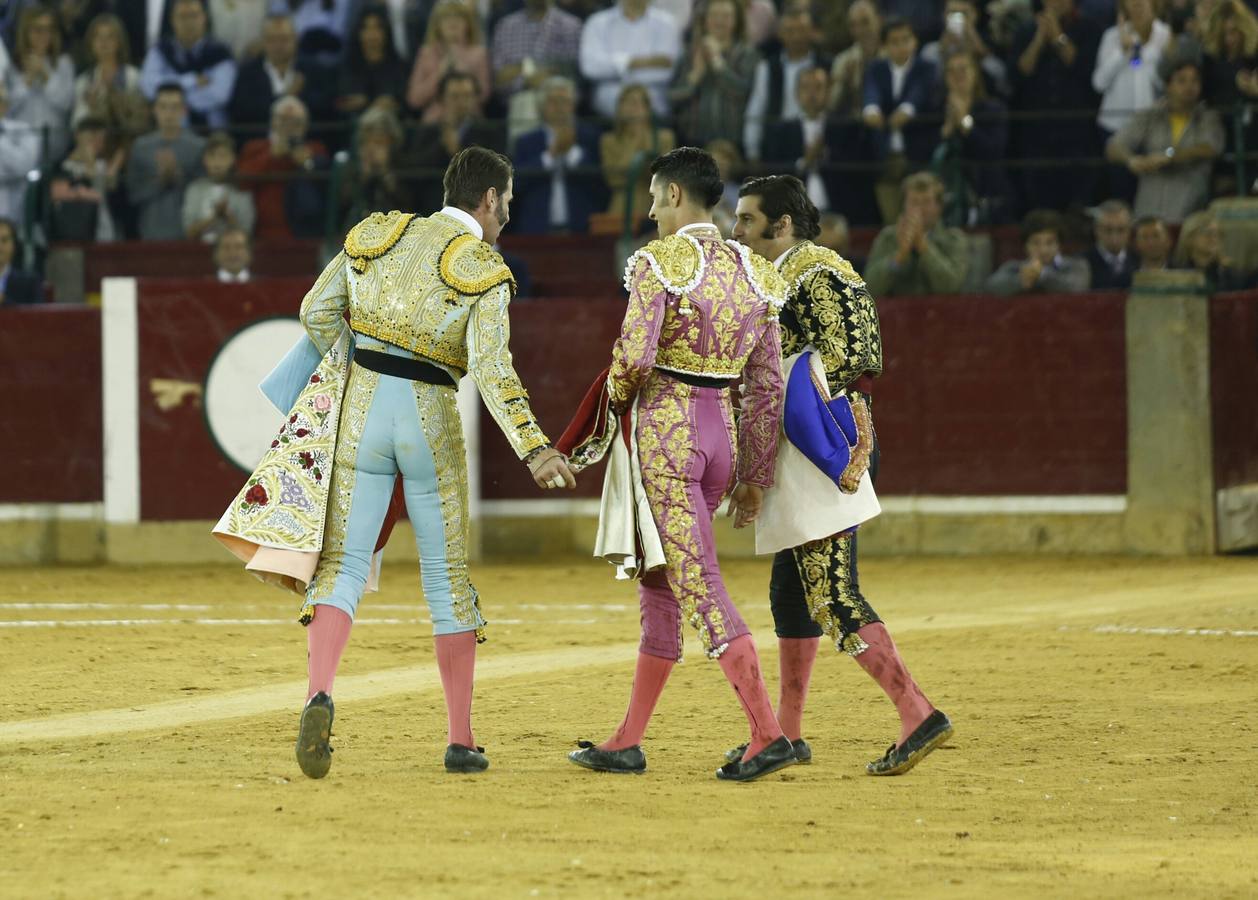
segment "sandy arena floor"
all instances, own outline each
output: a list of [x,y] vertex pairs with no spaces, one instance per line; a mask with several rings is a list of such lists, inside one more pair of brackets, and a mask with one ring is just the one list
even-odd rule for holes
[[[743,738],[745,722],[717,666],[703,659],[693,635],[647,735],[650,772],[641,777],[601,775],[574,768],[563,757],[577,737],[602,738],[619,721],[630,685],[637,624],[636,595],[599,564],[479,566],[474,573],[492,629],[479,657],[476,723],[493,765],[484,776],[450,776],[443,771],[444,709],[416,577],[396,564],[385,571],[385,591],[366,600],[338,680],[334,768],[320,783],[301,777],[291,753],[304,686],[304,637],[290,599],[231,568],[3,570],[0,613],[0,897],[457,897],[1258,896],[1256,709],[1258,705],[1258,560],[916,559],[867,561],[861,579],[924,689],[956,722],[957,738],[905,778],[875,779],[862,770],[896,735],[894,709],[852,661],[829,650],[817,664],[806,727],[816,760],[747,786],[713,779],[722,751]],[[776,650],[764,594],[769,565],[761,561],[728,564],[729,583],[759,638],[771,691],[776,695]]]

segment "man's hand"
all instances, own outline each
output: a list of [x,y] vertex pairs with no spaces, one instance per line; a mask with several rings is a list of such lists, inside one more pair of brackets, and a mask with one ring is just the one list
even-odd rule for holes
[[554,139],[549,149],[552,156],[558,159],[563,158],[576,143],[576,134],[575,127],[568,125],[554,129]]
[[1021,266],[1019,273],[1020,281],[1024,290],[1032,290],[1038,282],[1044,266],[1037,260],[1030,260]]
[[546,449],[536,454],[528,463],[529,468],[537,485],[544,490],[556,488],[576,489],[576,479],[563,454],[553,449]]
[[740,529],[754,522],[761,512],[763,501],[763,489],[756,485],[739,483],[735,488],[729,500],[727,516],[734,517],[734,528]]
[[867,127],[876,130],[881,130],[885,128],[885,121],[881,111],[871,109],[863,114],[863,120]]
[[897,251],[895,259],[901,264],[907,262],[914,249],[921,231],[917,217],[908,211],[902,213],[896,224]]
[[908,112],[902,109],[898,109],[890,115],[889,123],[889,127],[893,130],[897,131],[902,129],[911,121],[912,117]]

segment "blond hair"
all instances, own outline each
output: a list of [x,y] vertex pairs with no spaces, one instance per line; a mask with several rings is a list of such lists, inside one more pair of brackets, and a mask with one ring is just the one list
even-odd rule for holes
[[474,10],[463,0],[440,0],[430,15],[424,41],[425,45],[442,43],[441,33],[441,23],[452,15],[459,16],[466,22],[468,31],[467,43],[470,47],[482,44],[482,34],[479,18]]
[[[1205,209],[1189,215],[1181,225],[1178,240],[1173,253],[1173,261],[1177,266],[1195,267],[1193,256],[1193,247],[1198,235],[1209,226],[1219,224],[1215,215],[1211,210]],[[1230,266],[1230,262],[1224,255],[1221,248],[1216,262],[1221,266]]]
[[1203,48],[1209,55],[1219,57],[1224,56],[1223,35],[1225,25],[1233,20],[1243,36],[1242,56],[1251,56],[1258,53],[1258,17],[1243,3],[1238,0],[1222,0],[1208,16],[1204,29],[1205,33],[1202,42]]

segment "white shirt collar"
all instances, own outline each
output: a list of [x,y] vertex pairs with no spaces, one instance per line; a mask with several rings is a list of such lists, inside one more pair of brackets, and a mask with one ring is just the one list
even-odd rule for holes
[[776,269],[780,270],[784,262],[789,255],[803,244],[802,240],[801,242],[791,246],[776,258],[773,263],[775,268]]
[[234,275],[223,268],[219,268],[217,275],[219,282],[226,283],[247,283],[250,279],[250,271],[247,267]]
[[676,234],[681,234],[691,230],[699,230],[706,229],[719,231],[715,223],[709,222],[694,222],[681,227],[677,230]]
[[459,208],[449,206],[445,206],[440,211],[440,213],[455,219],[465,226],[477,239],[483,240],[484,234],[483,229],[479,223],[467,212]]

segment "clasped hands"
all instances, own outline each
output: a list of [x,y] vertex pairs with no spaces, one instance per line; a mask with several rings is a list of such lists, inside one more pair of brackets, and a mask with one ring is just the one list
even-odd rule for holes
[[576,478],[564,455],[554,448],[546,448],[539,451],[526,461],[536,484],[543,489],[561,488],[576,489]]

